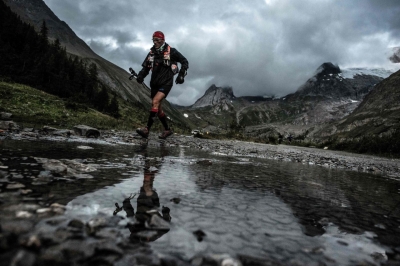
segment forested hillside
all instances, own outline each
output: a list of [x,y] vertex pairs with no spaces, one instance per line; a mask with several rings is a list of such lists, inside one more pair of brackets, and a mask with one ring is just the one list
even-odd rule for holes
[[41,28],[40,33],[37,33],[32,26],[23,22],[5,5],[3,1],[0,1],[0,56],[1,60],[0,69],[0,76],[3,80],[16,82],[28,85],[60,97],[68,99],[71,104],[78,103],[83,103],[100,111],[116,117],[120,116],[118,103],[116,95],[110,96],[105,85],[100,82],[97,77],[97,66],[94,64],[86,65],[82,60],[75,56],[68,55],[64,46],[63,48],[57,38],[54,42],[49,42],[48,37],[48,30],[44,21]]

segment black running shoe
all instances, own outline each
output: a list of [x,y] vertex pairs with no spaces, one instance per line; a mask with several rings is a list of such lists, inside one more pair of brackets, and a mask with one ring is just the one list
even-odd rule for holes
[[146,128],[138,128],[136,131],[138,134],[144,138],[148,138],[149,134],[149,130]]

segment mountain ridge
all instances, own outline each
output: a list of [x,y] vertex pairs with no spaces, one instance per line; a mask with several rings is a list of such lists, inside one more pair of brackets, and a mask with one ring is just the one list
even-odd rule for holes
[[[213,84],[197,102],[202,104],[179,108],[189,114],[189,118],[195,119],[204,130],[211,131],[223,128],[227,129],[233,126],[244,128],[246,133],[261,136],[266,134],[299,135],[309,134],[315,137],[313,133],[317,132],[327,124],[337,121],[352,113],[373,88],[385,78],[356,71],[351,77],[343,77],[343,72],[339,66],[327,62],[320,65],[312,76],[293,93],[280,98],[267,98],[259,96],[252,99],[262,99],[262,101],[254,101],[248,97],[234,97],[233,90],[229,89],[229,93],[223,94],[224,90]],[[221,105],[229,106],[229,108],[221,108]],[[199,117],[204,120],[204,123],[199,122]],[[217,89],[220,93],[216,94]]]

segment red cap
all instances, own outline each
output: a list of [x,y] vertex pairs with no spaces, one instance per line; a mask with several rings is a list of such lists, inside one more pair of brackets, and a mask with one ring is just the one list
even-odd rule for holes
[[164,36],[163,32],[159,31],[157,31],[153,33],[153,39],[154,37],[159,38],[164,40],[165,39]]

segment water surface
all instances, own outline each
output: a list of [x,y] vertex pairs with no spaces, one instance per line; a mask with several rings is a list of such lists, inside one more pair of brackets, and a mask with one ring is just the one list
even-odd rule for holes
[[[91,217],[101,214],[112,216],[116,209],[115,202],[121,207],[125,198],[137,194],[130,200],[134,214],[121,210],[115,214],[128,223],[143,210],[143,202],[152,202],[151,208],[161,214],[162,207],[168,207],[172,218],[169,224],[170,229],[153,236],[139,238],[142,242],[147,242],[157,251],[188,259],[199,253],[225,253],[234,256],[242,254],[262,258],[272,258],[286,263],[295,261],[314,266],[321,262],[331,265],[352,265],[361,260],[376,264],[387,258],[386,252],[400,245],[396,236],[400,235],[399,182],[375,175],[303,165],[298,163],[280,162],[249,157],[232,157],[195,150],[185,147],[149,147],[142,149],[137,146],[110,146],[90,144],[93,149],[87,150],[78,147],[78,143],[13,143],[3,144],[3,155],[11,153],[20,156],[31,156],[61,159],[79,159],[97,165],[97,171],[90,173],[95,178],[77,183],[55,184],[45,193],[52,194],[54,200],[66,204],[68,216]],[[126,237],[131,237],[132,232],[121,223],[120,229]],[[202,237],[192,232],[205,233]]]

